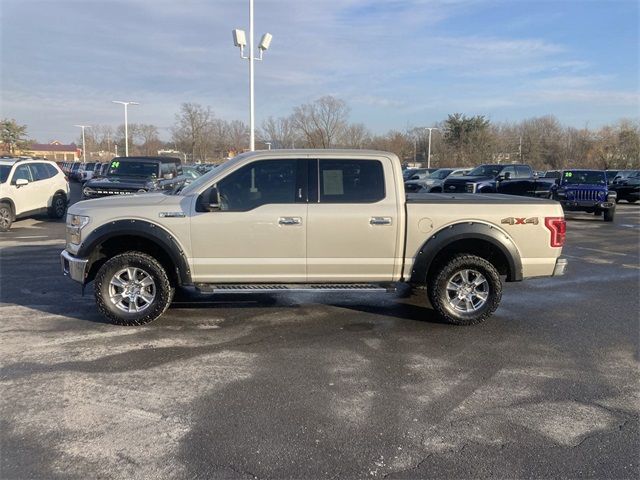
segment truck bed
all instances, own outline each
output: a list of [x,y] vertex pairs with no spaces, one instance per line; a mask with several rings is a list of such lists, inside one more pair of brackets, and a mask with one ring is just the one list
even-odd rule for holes
[[407,193],[406,198],[407,204],[476,204],[496,205],[501,204],[524,205],[532,204],[541,205],[553,205],[559,203],[554,200],[501,194],[486,194],[458,193],[454,194],[440,193]]

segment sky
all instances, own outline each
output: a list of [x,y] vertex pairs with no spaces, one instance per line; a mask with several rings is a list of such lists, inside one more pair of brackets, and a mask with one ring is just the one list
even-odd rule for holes
[[[266,31],[274,36],[263,62],[256,62],[256,119],[258,127],[265,117],[289,115],[293,107],[330,94],[345,100],[351,108],[350,121],[363,123],[375,133],[430,125],[455,112],[486,116],[495,123],[551,114],[567,125],[596,128],[623,118],[640,118],[639,56],[640,1],[634,0],[255,0],[255,42]],[[124,109],[110,100],[134,100],[142,105],[129,107],[129,122],[155,124],[166,141],[182,102],[192,102],[211,107],[219,118],[248,121],[248,62],[241,59],[230,34],[233,28],[248,29],[248,0],[0,0],[0,115],[27,125],[29,136],[41,142],[78,140],[79,129],[72,125],[121,124]]]

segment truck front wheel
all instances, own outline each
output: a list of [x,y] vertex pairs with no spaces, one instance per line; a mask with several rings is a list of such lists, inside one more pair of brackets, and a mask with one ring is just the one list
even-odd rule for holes
[[502,292],[502,285],[498,271],[491,263],[480,257],[469,254],[459,254],[454,256],[439,267],[428,279],[428,293],[431,304],[441,317],[449,323],[457,325],[471,325],[480,323],[490,316],[496,309],[500,303]]
[[129,326],[146,324],[156,319],[164,313],[170,304],[173,296],[173,290],[166,272],[162,266],[155,258],[140,252],[128,252],[113,257],[103,264],[96,276],[94,284],[94,293],[98,308],[103,315],[112,323]]

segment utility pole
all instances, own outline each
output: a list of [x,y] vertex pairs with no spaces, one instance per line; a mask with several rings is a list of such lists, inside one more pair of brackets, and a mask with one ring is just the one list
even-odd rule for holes
[[519,158],[521,164],[523,162],[522,157],[522,135],[520,135],[519,140]]
[[435,127],[425,127],[424,129],[429,131],[428,142],[428,149],[427,164],[427,168],[430,168],[431,147],[432,130],[439,130],[439,128]]
[[125,157],[128,157],[128,109],[128,105],[141,105],[137,102],[131,101],[112,101],[112,103],[122,104],[124,107],[124,116],[125,138]]
[[246,45],[246,36],[244,30],[238,29],[233,30],[233,35],[234,45],[240,48],[240,52],[241,58],[249,61],[249,82],[250,110],[249,114],[250,120],[250,143],[249,147],[250,151],[255,151],[255,109],[254,86],[254,61],[261,61],[263,58],[263,53],[269,48],[272,38],[272,34],[264,33],[258,46],[259,52],[259,57],[254,57],[254,0],[249,0],[249,56],[244,56],[244,48]]
[[81,128],[82,132],[82,143],[83,159],[83,163],[86,163],[86,159],[85,134],[85,128],[91,128],[91,126],[85,125],[75,125],[73,126]]

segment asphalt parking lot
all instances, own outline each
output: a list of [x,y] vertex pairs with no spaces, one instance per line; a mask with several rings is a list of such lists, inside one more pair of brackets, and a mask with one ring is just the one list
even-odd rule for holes
[[475,327],[453,327],[439,323],[432,312],[410,302],[372,295],[201,297],[182,291],[171,309],[158,321],[145,327],[117,327],[102,322],[91,295],[80,296],[80,287],[61,276],[58,255],[64,244],[64,223],[34,218],[16,222],[11,232],[0,234],[0,347],[2,351],[1,478],[378,478],[541,478],[639,478],[639,417],[640,205],[620,204],[614,225],[588,214],[570,215],[565,255],[571,262],[567,276],[506,285],[502,304],[492,319]]

